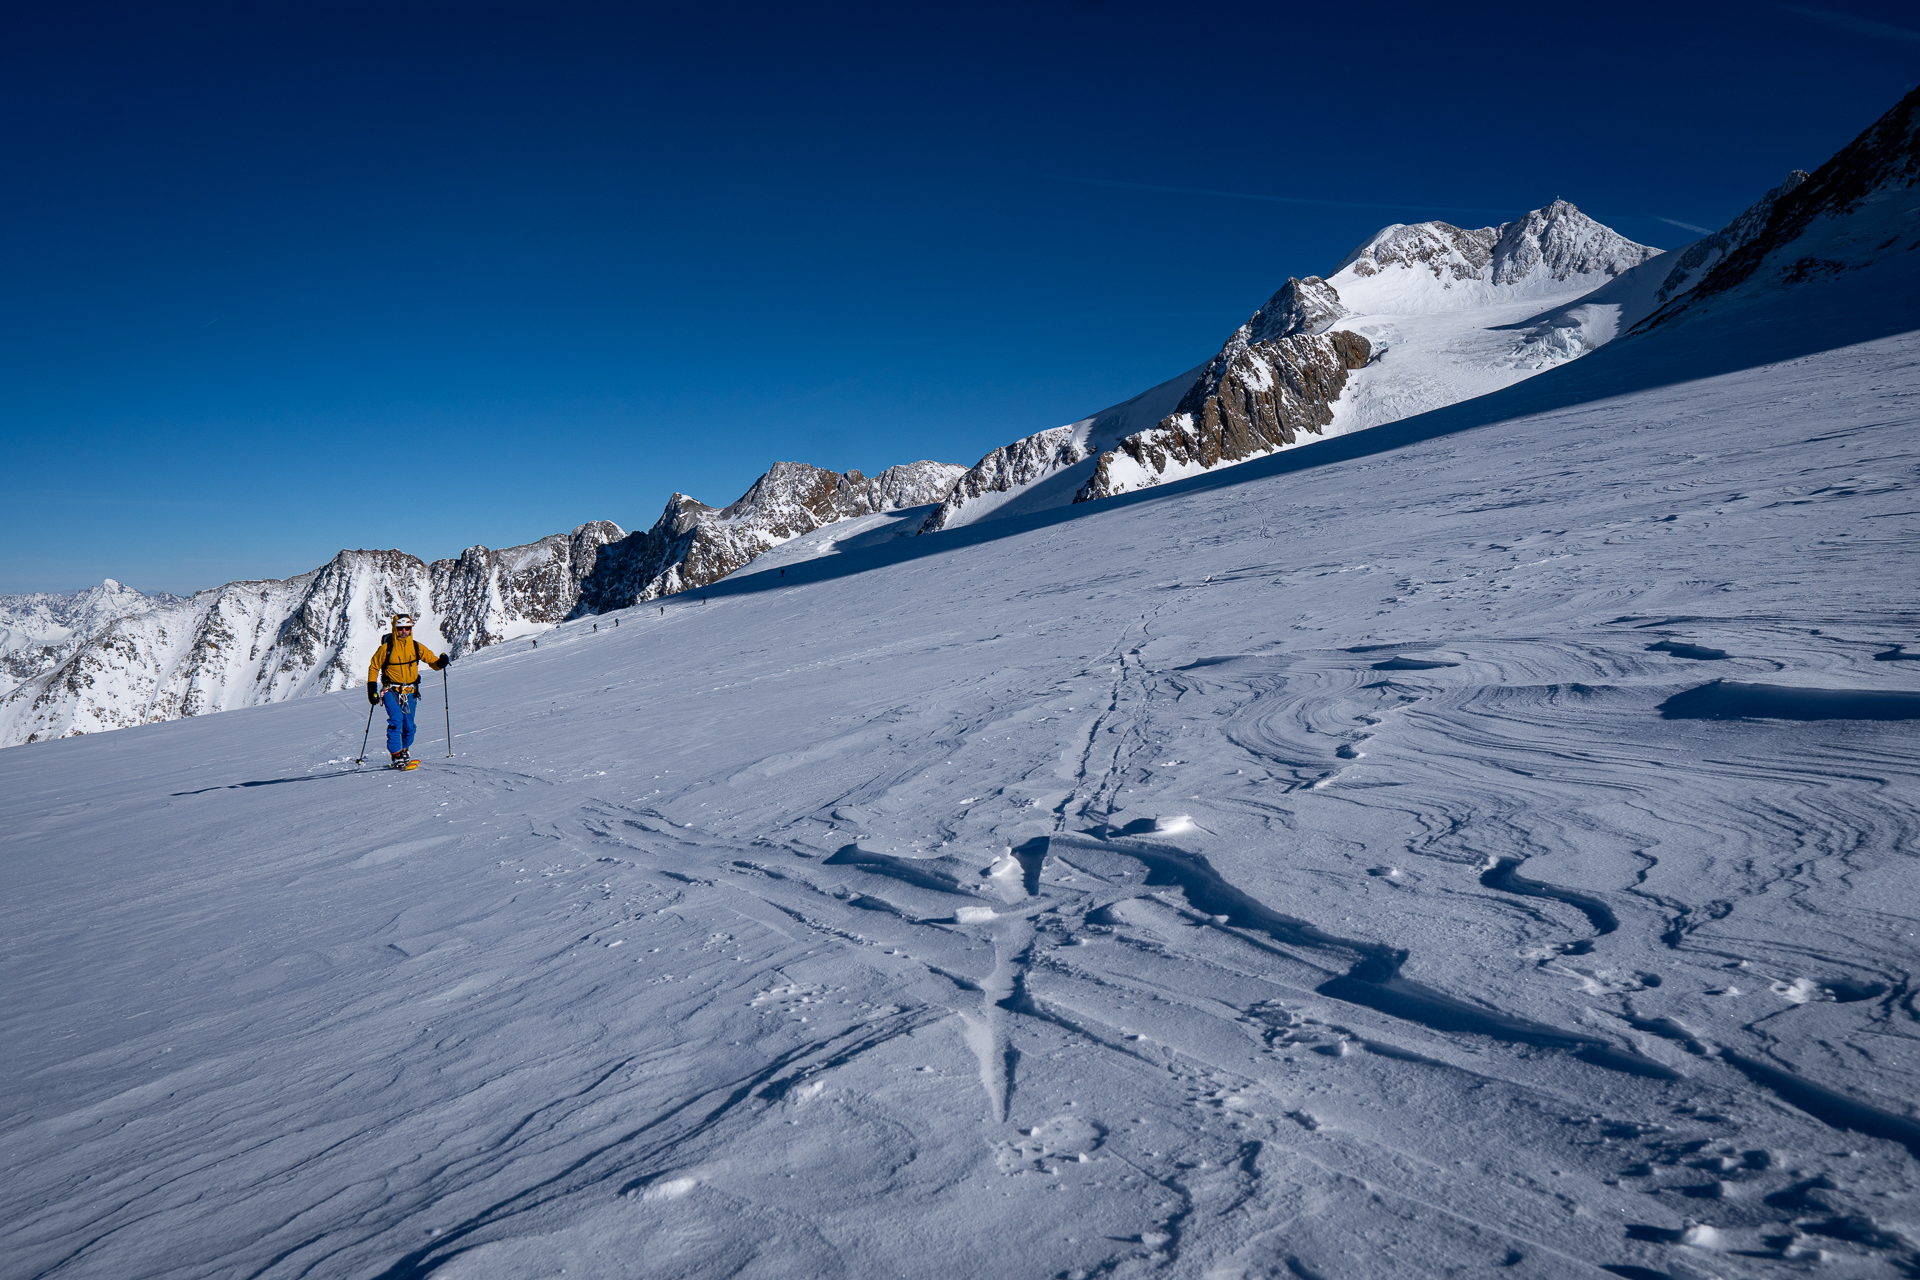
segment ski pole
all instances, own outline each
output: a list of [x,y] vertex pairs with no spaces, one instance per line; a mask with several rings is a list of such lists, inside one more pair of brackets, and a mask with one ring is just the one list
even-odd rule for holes
[[362,755],[355,760],[356,766],[364,762],[366,754],[366,744],[370,735],[371,720],[373,716],[374,705],[370,703],[366,729],[363,733],[363,740]]
[[447,740],[447,758],[453,758],[454,754],[451,749],[450,700],[447,691],[447,677],[443,668],[443,708],[446,714]]

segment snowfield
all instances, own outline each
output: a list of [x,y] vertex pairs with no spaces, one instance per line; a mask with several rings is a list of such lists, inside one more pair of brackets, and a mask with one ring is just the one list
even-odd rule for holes
[[14,1277],[1189,1276],[1894,1277],[1920,1266],[1916,893],[1920,891],[1920,632],[1914,550],[1920,530],[1920,292],[1904,259],[1666,325],[1484,398],[1120,498],[908,538],[913,512],[818,531],[713,588],[485,650],[450,668],[451,759],[431,682],[415,774],[353,769],[367,708],[353,692],[0,751],[3,965],[0,1256]]

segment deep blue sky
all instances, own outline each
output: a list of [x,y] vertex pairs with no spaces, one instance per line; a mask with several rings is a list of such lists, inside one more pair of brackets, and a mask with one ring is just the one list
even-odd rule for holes
[[1562,196],[1631,237],[1666,248],[1723,223],[1793,167],[1813,168],[1889,108],[1920,75],[1920,18],[1907,3],[1499,6],[1075,3],[915,6],[258,3],[103,5],[67,0],[0,15],[0,439],[7,463],[0,512],[0,592],[74,589],[110,575],[147,590],[185,590],[314,568],[341,547],[397,547],[428,558],[529,540],[597,517],[644,529],[675,489],[724,505],[776,458],[868,471],[924,456],[970,464],[991,447],[1118,401],[1201,360],[1290,274],[1324,273],[1380,224],[1433,218],[1484,226]]

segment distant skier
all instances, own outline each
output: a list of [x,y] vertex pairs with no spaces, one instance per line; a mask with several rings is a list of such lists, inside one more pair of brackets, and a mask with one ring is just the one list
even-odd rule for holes
[[392,631],[377,649],[369,665],[367,692],[370,705],[383,702],[388,715],[387,743],[393,769],[414,768],[409,751],[415,732],[415,718],[419,688],[419,666],[423,661],[436,670],[445,670],[451,656],[437,656],[413,639],[413,618],[407,614],[396,614]]

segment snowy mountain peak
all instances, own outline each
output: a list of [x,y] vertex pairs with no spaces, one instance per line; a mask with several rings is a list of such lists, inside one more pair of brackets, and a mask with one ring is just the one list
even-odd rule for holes
[[1498,237],[1498,228],[1464,229],[1440,221],[1417,224],[1391,224],[1381,229],[1345,257],[1335,270],[1335,278],[1345,274],[1361,280],[1393,268],[1426,270],[1437,280],[1480,280]]
[[1494,284],[1510,286],[1538,280],[1562,283],[1577,277],[1614,277],[1658,254],[1659,250],[1632,242],[1584,214],[1570,202],[1556,199],[1549,205],[1502,227],[1490,258],[1487,278]]
[[1468,230],[1442,222],[1388,225],[1350,253],[1328,281],[1351,310],[1362,314],[1429,313],[1537,297],[1578,296],[1659,254],[1659,250],[1633,242],[1581,212],[1572,203],[1559,200],[1502,225]]

